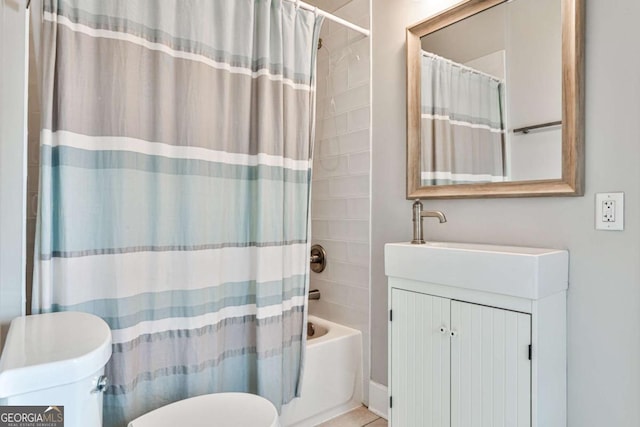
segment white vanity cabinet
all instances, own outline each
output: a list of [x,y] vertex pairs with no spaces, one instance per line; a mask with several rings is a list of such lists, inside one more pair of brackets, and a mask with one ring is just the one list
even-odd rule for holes
[[464,427],[468,426],[497,427],[566,427],[566,291],[568,283],[568,252],[560,250],[439,243],[425,245],[387,244],[385,250],[385,267],[389,282],[389,363],[390,425],[394,427]]

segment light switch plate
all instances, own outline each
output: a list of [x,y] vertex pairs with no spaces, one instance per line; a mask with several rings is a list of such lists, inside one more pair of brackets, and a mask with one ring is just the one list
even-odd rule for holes
[[598,230],[624,230],[624,192],[614,192],[612,193],[596,193],[595,202],[595,228]]

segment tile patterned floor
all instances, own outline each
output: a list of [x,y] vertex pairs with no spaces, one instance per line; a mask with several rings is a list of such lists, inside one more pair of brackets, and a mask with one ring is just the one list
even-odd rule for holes
[[387,420],[367,410],[363,405],[362,407],[356,409],[321,424],[317,427],[364,427],[362,426],[371,427],[387,427]]

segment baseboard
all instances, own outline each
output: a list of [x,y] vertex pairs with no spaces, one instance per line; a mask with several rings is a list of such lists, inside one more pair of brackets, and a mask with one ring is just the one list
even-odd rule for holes
[[312,427],[354,410],[362,407],[361,402],[353,400],[349,402],[324,412],[299,421],[293,424],[289,422],[286,416],[281,416],[281,424],[285,427]]
[[371,381],[369,383],[369,405],[368,410],[388,420],[388,390],[387,386]]

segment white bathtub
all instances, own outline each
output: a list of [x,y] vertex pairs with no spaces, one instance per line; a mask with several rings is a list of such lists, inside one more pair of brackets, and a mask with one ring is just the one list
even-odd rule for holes
[[358,407],[362,404],[362,335],[360,331],[350,328],[313,316],[309,316],[309,321],[328,331],[325,335],[307,340],[306,359],[303,376],[301,397],[295,399],[283,407],[280,420],[283,427],[310,427]]

